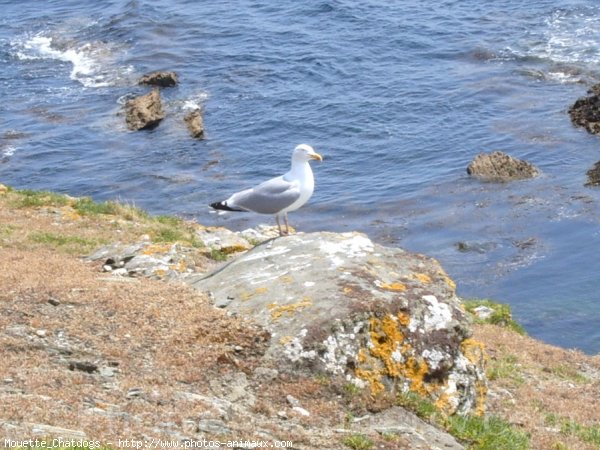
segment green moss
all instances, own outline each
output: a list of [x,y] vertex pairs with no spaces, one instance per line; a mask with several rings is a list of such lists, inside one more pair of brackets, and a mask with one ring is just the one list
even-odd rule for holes
[[14,206],[22,208],[29,207],[36,207],[49,206],[58,207],[68,205],[71,200],[67,196],[48,191],[36,191],[27,189],[25,190],[20,190],[14,191],[17,195],[12,202]]
[[[522,335],[526,335],[525,329],[512,318],[512,312],[510,306],[506,304],[497,303],[487,299],[472,299],[470,300],[463,300],[463,304],[465,308],[472,316],[476,324],[477,323],[485,323],[492,324],[508,328]],[[488,318],[484,319],[479,318],[475,313],[475,309],[481,306],[484,306],[490,308],[494,311]]]
[[345,438],[342,442],[348,447],[354,450],[367,450],[373,448],[374,444],[369,438],[361,434],[355,434]]
[[209,255],[210,258],[216,261],[223,261],[227,260],[228,255],[224,252],[220,250],[214,249],[212,249]]

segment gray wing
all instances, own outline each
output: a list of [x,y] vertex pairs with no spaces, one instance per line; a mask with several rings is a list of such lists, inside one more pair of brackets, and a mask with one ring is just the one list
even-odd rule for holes
[[253,188],[238,192],[232,195],[226,202],[229,207],[235,207],[254,212],[264,214],[276,214],[292,204],[300,197],[300,190],[298,181],[288,181],[284,180],[283,175],[264,182]]

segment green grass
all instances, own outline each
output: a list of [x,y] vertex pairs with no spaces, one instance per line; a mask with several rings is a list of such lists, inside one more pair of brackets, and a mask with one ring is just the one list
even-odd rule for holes
[[489,380],[492,381],[500,379],[507,379],[513,381],[517,386],[523,384],[525,380],[521,375],[521,366],[519,365],[517,357],[513,355],[507,355],[501,359],[495,360],[493,359],[489,361],[487,371],[486,369],[486,374]]
[[457,415],[448,416],[437,409],[433,403],[415,393],[410,392],[400,394],[397,399],[399,405],[413,412],[422,419],[436,426],[444,429],[450,434],[463,443],[471,450],[526,450],[530,448],[528,435],[516,429],[507,422],[495,416],[483,417],[468,415],[463,416]]
[[526,450],[530,448],[529,439],[527,434],[516,429],[507,422],[497,417],[493,416],[484,418],[476,416],[462,416],[455,415],[446,418],[446,427],[447,431],[461,441],[467,444],[469,449],[476,450]]
[[46,232],[37,232],[29,235],[30,240],[36,243],[62,248],[66,250],[70,253],[84,253],[92,251],[105,242],[95,239],[88,239],[76,236],[64,235]]
[[354,434],[343,439],[343,444],[350,448],[354,450],[367,450],[373,448],[374,444],[369,438],[361,434]]
[[436,415],[441,414],[434,404],[428,400],[413,392],[408,392],[404,393],[400,393],[397,397],[397,404],[415,413],[417,416],[426,421],[430,421],[435,418]]
[[[526,335],[525,329],[512,318],[512,312],[509,305],[500,303],[497,303],[487,299],[474,299],[470,300],[463,300],[463,304],[465,308],[473,317],[475,323],[487,323],[497,325],[508,328],[522,335]],[[481,319],[475,314],[475,309],[481,306],[484,306],[490,308],[494,311],[487,319]]]
[[566,436],[574,436],[583,441],[592,444],[598,448],[600,448],[600,424],[586,425],[580,424],[572,419],[560,416],[556,414],[551,413],[546,415],[545,420],[546,425],[560,428],[560,433]]
[[14,206],[23,208],[28,207],[39,207],[46,206],[59,207],[69,204],[70,200],[67,196],[48,191],[36,191],[27,189],[25,190],[21,190],[13,191],[18,194],[14,201]]
[[552,373],[565,380],[572,381],[579,384],[583,384],[588,382],[590,380],[586,376],[582,374],[573,367],[566,365],[560,365],[550,369]]

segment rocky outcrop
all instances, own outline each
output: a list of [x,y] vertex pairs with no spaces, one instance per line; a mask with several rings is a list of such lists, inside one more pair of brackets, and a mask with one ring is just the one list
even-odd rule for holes
[[360,233],[312,233],[274,239],[260,244],[210,275],[186,278],[195,288],[211,293],[216,306],[226,309],[232,314],[251,318],[270,331],[271,339],[266,356],[292,371],[308,371],[338,378],[368,392],[375,398],[393,398],[400,392],[414,392],[433,401],[440,409],[450,413],[483,412],[486,388],[482,346],[470,338],[468,320],[455,293],[455,285],[435,260],[424,256],[378,245]]
[[467,173],[480,179],[487,181],[507,182],[517,180],[532,178],[538,175],[539,171],[535,166],[528,162],[514,158],[500,151],[496,151],[489,153],[481,153],[477,155],[467,168]]
[[589,96],[580,98],[570,107],[569,114],[574,125],[584,127],[589,133],[596,134],[600,134],[600,84],[597,84],[588,91]]
[[128,129],[135,131],[137,130],[152,129],[158,126],[165,116],[162,106],[159,89],[156,89],[148,94],[136,97],[127,101],[125,105],[126,122]]
[[204,136],[204,127],[202,115],[200,109],[196,109],[185,115],[184,120],[191,136],[196,139],[202,139]]
[[599,161],[595,163],[594,167],[587,171],[587,176],[588,180],[585,184],[585,186],[600,186],[600,161]]
[[178,85],[178,77],[176,73],[172,71],[159,71],[144,75],[139,79],[138,84],[143,85],[147,85],[161,87],[172,87]]

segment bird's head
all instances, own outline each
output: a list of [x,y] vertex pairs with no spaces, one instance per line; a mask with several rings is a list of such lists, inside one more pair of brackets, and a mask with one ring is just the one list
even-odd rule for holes
[[312,159],[322,161],[323,159],[321,155],[315,152],[313,148],[309,145],[305,144],[300,144],[294,149],[292,159],[299,161],[308,161]]

